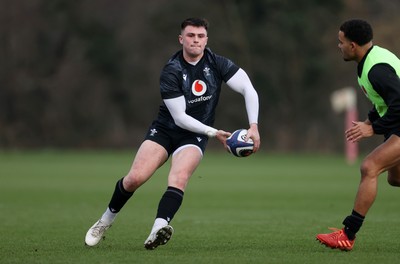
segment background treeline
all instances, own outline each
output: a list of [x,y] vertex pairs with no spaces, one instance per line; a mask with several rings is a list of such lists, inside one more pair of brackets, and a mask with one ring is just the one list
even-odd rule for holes
[[[219,0],[190,1],[184,0],[154,0],[150,1],[128,0],[31,0],[27,1],[1,0],[0,5],[0,149],[31,148],[105,148],[136,147],[157,112],[160,101],[158,84],[160,70],[171,55],[180,48],[177,38],[181,20],[193,16],[206,17],[210,23],[208,46],[215,52],[230,58],[250,74],[260,97],[260,129],[264,149],[278,151],[310,151],[333,152],[343,150],[343,115],[331,112],[330,93],[345,86],[356,86],[356,64],[343,62],[337,47],[337,32],[342,20],[357,17],[369,20],[375,29],[375,44],[386,47],[399,54],[400,2],[380,0],[255,0],[251,1]],[[242,97],[224,88],[217,114],[216,127],[230,131],[248,125]],[[358,91],[360,119],[364,119],[370,106]]]

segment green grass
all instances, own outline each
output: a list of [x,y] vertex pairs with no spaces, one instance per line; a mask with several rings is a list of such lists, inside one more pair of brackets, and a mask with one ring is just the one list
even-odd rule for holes
[[116,181],[128,171],[135,152],[72,152],[43,151],[39,152],[0,152],[0,263],[208,263],[308,263],[397,263],[400,256],[400,235],[399,190],[388,186],[385,176],[381,176],[378,197],[359,234],[353,252],[343,252],[326,248],[315,241],[315,234],[328,231],[327,226],[340,227],[343,219],[351,210],[359,179],[358,164],[348,166],[343,157],[318,155],[276,155],[261,153],[245,159],[236,158],[225,153],[207,153],[201,165],[191,179],[181,208],[172,223],[176,232],[169,243],[152,251],[145,250],[143,244],[152,225],[159,199],[166,188],[166,177],[169,164],[160,169],[148,183],[138,190],[117,218],[104,241],[94,248],[85,247],[83,240],[87,229],[100,217],[107,205]]

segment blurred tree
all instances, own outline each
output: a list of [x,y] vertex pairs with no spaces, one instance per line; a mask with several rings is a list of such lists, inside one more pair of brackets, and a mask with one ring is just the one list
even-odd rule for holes
[[[342,149],[343,131],[342,117],[332,113],[328,97],[332,91],[347,85],[356,86],[353,64],[344,64],[337,52],[337,31],[340,23],[350,15],[370,20],[382,45],[389,44],[388,48],[399,47],[394,28],[400,22],[396,12],[400,6],[397,1],[369,0],[328,0],[255,0],[251,1],[223,0],[186,1],[180,0],[129,1],[95,0],[72,1],[64,0],[42,0],[22,1],[2,0],[0,4],[0,148],[53,147],[134,147],[141,141],[145,130],[156,114],[161,100],[158,89],[159,73],[166,61],[180,46],[177,40],[180,32],[180,22],[187,17],[196,16],[205,17],[210,21],[209,46],[216,52],[232,59],[249,73],[260,96],[260,126],[264,148],[281,151],[337,151]],[[233,130],[247,125],[242,97],[228,89],[224,89],[217,115],[217,126],[227,130]],[[360,108],[369,107],[368,103],[360,102]]]

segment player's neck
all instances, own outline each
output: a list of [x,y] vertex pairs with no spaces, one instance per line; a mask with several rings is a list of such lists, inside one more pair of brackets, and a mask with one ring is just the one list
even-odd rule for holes
[[365,56],[373,46],[373,44],[374,43],[370,42],[361,47],[360,48],[356,55],[357,59],[356,57],[356,62],[359,63]]
[[187,62],[192,65],[196,65],[201,59],[203,57],[204,53],[201,54],[197,56],[189,56],[189,55],[184,53],[183,56],[183,57],[185,60]]

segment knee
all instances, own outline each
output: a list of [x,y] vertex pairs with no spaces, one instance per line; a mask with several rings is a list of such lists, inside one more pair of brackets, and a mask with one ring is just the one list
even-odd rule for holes
[[376,178],[379,174],[379,173],[374,162],[370,160],[366,159],[368,160],[364,160],[360,167],[360,170],[362,179],[367,178]]
[[143,183],[137,179],[139,179],[139,178],[134,176],[132,173],[129,173],[129,174],[125,176],[123,182],[123,186],[126,191],[132,192],[139,188]]
[[190,178],[190,175],[184,174],[179,174],[181,175],[177,175],[171,176],[171,174],[168,180],[168,185],[179,189],[183,191],[185,190]]

